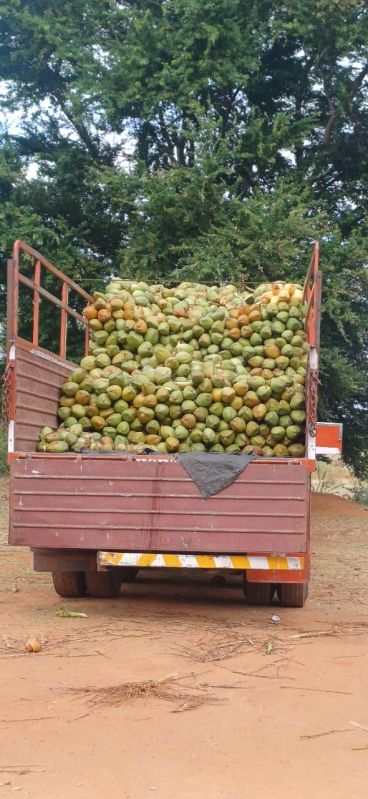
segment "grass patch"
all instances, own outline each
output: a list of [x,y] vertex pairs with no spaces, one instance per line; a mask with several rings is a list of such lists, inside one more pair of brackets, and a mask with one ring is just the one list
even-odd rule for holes
[[360,485],[353,488],[352,493],[352,499],[357,503],[368,509],[368,485],[366,482],[365,484],[361,483]]
[[0,426],[0,476],[4,476],[8,474],[7,451],[7,436],[5,430]]

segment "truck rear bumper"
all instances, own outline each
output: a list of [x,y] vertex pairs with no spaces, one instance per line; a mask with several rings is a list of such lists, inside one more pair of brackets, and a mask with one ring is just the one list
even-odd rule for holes
[[190,568],[209,569],[254,570],[262,571],[267,570],[285,570],[300,571],[304,570],[305,556],[289,556],[233,555],[215,555],[168,553],[146,553],[99,551],[97,555],[97,562],[99,570],[109,567],[164,568]]
[[131,567],[139,569],[151,568],[229,570],[247,572],[247,582],[290,583],[304,583],[309,581],[309,555],[276,556],[258,555],[208,555],[198,554],[121,552],[99,551],[97,555],[97,570],[103,570],[113,567]]
[[248,582],[287,583],[306,583],[309,579],[309,554],[302,554],[285,556],[249,555],[216,555],[200,554],[119,552],[105,551],[91,552],[83,550],[34,549],[34,567],[36,571],[86,572],[103,571],[120,568],[137,570],[154,568],[214,570],[240,572],[246,573]]

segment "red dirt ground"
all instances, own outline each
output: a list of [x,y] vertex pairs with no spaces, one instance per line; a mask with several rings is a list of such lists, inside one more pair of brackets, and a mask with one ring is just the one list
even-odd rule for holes
[[[33,573],[29,551],[6,547],[7,488],[5,479],[0,484],[0,660],[1,682],[0,742],[0,799],[16,796],[38,799],[95,799],[108,795],[125,799],[200,799],[208,794],[213,799],[283,799],[286,793],[298,799],[364,799],[368,790],[368,512],[349,501],[329,495],[313,495],[313,575],[309,600],[304,610],[247,607],[243,601],[239,577],[230,577],[218,585],[211,575],[140,575],[134,583],[126,585],[119,600],[61,600],[53,592],[49,575]],[[87,612],[87,619],[56,618],[55,611],[62,607]],[[40,654],[26,654],[23,647],[30,636],[36,636],[44,643]],[[104,695],[110,704],[99,703],[96,694],[82,692],[86,688],[110,688]],[[146,695],[137,695],[139,681],[157,681],[146,685]],[[272,614],[280,615],[280,622],[271,622]],[[171,674],[171,682],[159,684]]]

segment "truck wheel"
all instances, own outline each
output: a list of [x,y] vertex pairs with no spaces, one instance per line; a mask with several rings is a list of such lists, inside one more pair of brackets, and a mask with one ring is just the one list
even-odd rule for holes
[[87,590],[88,595],[93,598],[113,598],[119,596],[122,579],[118,569],[117,571],[113,570],[98,572],[86,572],[85,574]]
[[244,591],[247,602],[250,605],[267,606],[272,604],[273,597],[275,590],[275,586],[270,583],[263,583],[247,582],[245,579],[244,586]]
[[139,568],[133,567],[119,567],[119,570],[121,574],[121,578],[122,582],[133,582],[135,579],[139,571]]
[[84,572],[65,572],[57,571],[52,573],[52,578],[55,591],[60,596],[64,598],[69,598],[84,597],[86,594],[86,584]]
[[303,607],[308,595],[308,583],[285,583],[277,585],[277,592],[281,607],[290,607],[301,608]]

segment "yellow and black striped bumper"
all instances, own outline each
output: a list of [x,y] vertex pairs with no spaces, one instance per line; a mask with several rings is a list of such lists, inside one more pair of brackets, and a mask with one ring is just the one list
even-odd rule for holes
[[120,552],[98,551],[98,565],[100,569],[113,566],[117,567],[158,568],[189,568],[212,569],[259,570],[283,570],[302,571],[304,567],[304,556],[266,556],[186,554]]

